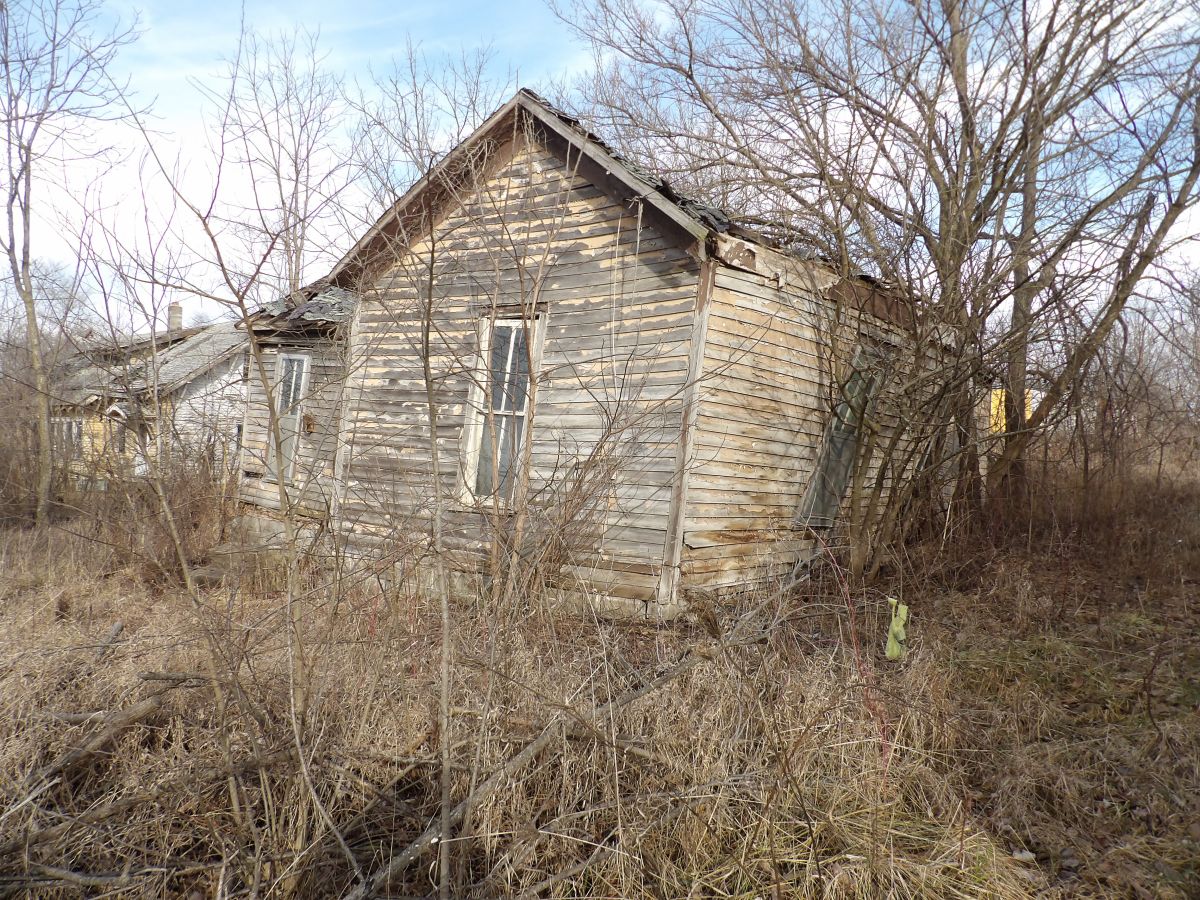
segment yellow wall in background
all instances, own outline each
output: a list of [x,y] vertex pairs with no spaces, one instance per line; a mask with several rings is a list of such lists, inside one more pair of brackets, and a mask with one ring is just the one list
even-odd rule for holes
[[[1000,434],[1006,432],[1005,421],[1005,398],[1008,391],[1002,387],[990,390],[989,432],[993,434]],[[1027,420],[1032,414],[1033,395],[1032,391],[1027,389],[1025,393],[1025,416]]]

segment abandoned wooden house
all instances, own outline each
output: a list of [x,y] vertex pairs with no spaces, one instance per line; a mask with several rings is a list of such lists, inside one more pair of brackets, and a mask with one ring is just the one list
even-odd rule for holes
[[[866,282],[841,279],[829,265],[780,251],[620,158],[579,123],[524,89],[406,192],[315,289],[359,298],[343,351],[344,394],[317,372],[317,358],[281,342],[275,366],[289,479],[304,511],[328,513],[348,551],[385,560],[419,559],[436,514],[445,553],[459,571],[483,571],[513,553],[567,589],[583,592],[615,611],[668,616],[681,609],[690,591],[733,592],[790,571],[814,546],[806,526],[831,523],[849,479],[860,422],[882,378],[874,369],[898,334],[899,311]],[[271,480],[269,441],[255,438],[265,455],[252,481]],[[304,320],[303,303],[289,315]],[[326,342],[323,357],[338,356]]]
[[55,447],[76,475],[102,480],[113,474],[144,474],[150,457],[165,452],[204,458],[222,468],[232,469],[237,453],[245,407],[243,376],[246,336],[232,321],[184,329],[179,304],[171,304],[168,329],[145,334],[89,341],[65,361],[53,393],[52,433]]

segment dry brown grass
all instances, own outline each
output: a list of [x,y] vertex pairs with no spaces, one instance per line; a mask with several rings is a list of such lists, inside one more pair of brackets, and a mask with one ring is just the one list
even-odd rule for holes
[[[0,889],[49,896],[337,896],[403,848],[437,817],[440,741],[453,744],[456,801],[466,796],[566,710],[586,712],[641,685],[691,652],[700,662],[671,683],[589,727],[569,727],[534,761],[473,807],[453,846],[455,896],[663,897],[859,897],[1188,896],[1197,884],[1186,819],[1196,813],[1195,652],[1186,632],[1187,585],[1148,574],[1138,598],[1109,582],[1120,564],[1067,536],[1026,549],[975,546],[975,565],[925,559],[926,579],[893,584],[914,606],[912,654],[899,666],[882,660],[884,591],[854,590],[855,633],[836,581],[816,581],[802,597],[759,597],[723,616],[720,641],[687,625],[658,628],[564,618],[539,597],[503,611],[464,601],[455,606],[454,728],[446,736],[436,727],[438,621],[435,606],[418,596],[382,591],[375,579],[304,573],[290,634],[285,596],[227,586],[192,598],[153,568],[78,533],[15,531],[0,536]],[[43,781],[30,777],[103,726],[52,715],[131,709],[151,696],[162,704],[85,762]],[[428,856],[389,885],[395,896],[427,895],[436,877]],[[116,619],[125,622],[123,640],[101,659],[95,649]],[[1173,543],[1179,567],[1200,549]],[[1020,864],[1011,852],[1029,848],[1039,864]],[[191,674],[172,682],[152,676],[164,672]]]
[[945,571],[947,583],[928,585],[915,614],[927,621],[929,645],[953,686],[950,704],[957,712],[971,808],[1000,840],[1034,853],[1057,890],[1071,897],[1192,897],[1200,895],[1200,644],[1195,639],[1200,578],[1200,490],[1194,482],[1157,484],[1152,480],[1082,493],[1063,478],[1020,535],[978,549],[972,565]]

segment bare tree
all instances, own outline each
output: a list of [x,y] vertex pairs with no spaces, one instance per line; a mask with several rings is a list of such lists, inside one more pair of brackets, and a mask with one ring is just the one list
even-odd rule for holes
[[350,164],[343,145],[348,112],[339,78],[325,68],[318,35],[299,29],[269,37],[247,31],[227,72],[225,92],[209,95],[221,111],[221,139],[230,145],[228,162],[240,167],[249,181],[248,202],[234,204],[229,213],[252,252],[269,252],[270,262],[266,272],[279,295],[300,289],[314,260],[325,253],[327,265],[329,235],[322,230],[338,216],[338,201],[349,185]]
[[[575,7],[569,19],[596,48],[601,68],[580,86],[585,109],[620,134],[626,149],[675,174],[680,184],[731,206],[737,217],[784,244],[826,257],[848,276],[866,273],[908,300],[914,310],[909,371],[922,371],[931,345],[944,348],[934,405],[926,385],[920,393],[918,443],[931,446],[950,423],[960,435],[953,445],[973,451],[973,380],[995,373],[1008,390],[1006,435],[987,476],[992,496],[1003,496],[1019,474],[1028,444],[1058,413],[1069,385],[1104,344],[1123,311],[1162,257],[1185,238],[1182,214],[1195,205],[1200,167],[1200,132],[1197,119],[1200,20],[1172,4],[1110,0],[1042,5],[954,0],[910,4],[715,0],[650,4],[634,0],[605,0]],[[1036,407],[1025,415],[1030,346],[1053,340],[1060,322],[1071,319],[1085,328],[1062,352]]]
[[[358,105],[362,121],[356,138],[357,162],[376,203],[386,209],[396,203],[410,184],[430,179],[446,153],[494,109],[504,88],[486,79],[487,52],[438,67],[411,47],[390,73],[379,76],[371,94],[359,94]],[[434,232],[420,233],[437,219],[434,209],[423,208],[410,228],[402,227],[385,252],[399,261],[412,241],[428,237],[427,254],[400,271],[398,281],[407,282],[419,299],[416,310],[398,309],[392,303],[384,304],[388,314],[402,321],[414,317],[419,324],[411,351],[420,362],[433,490],[429,502],[428,543],[432,593],[438,603],[441,623],[439,705],[440,762],[440,834],[451,833],[453,721],[451,717],[452,675],[454,666],[453,627],[445,535],[447,498],[441,487],[448,474],[439,448],[442,426],[441,382],[446,376],[439,363],[452,353],[441,317],[442,298],[439,294],[438,276],[444,265]],[[436,188],[456,198],[475,189],[486,159],[474,157],[453,172],[457,176],[437,179]],[[438,841],[439,897],[451,897],[451,868],[450,841]]]
[[35,508],[36,521],[43,522],[48,512],[51,487],[50,388],[42,357],[33,267],[38,220],[52,217],[49,183],[57,166],[80,156],[101,158],[106,152],[91,141],[97,123],[124,119],[129,108],[122,103],[124,89],[112,79],[111,65],[119,50],[136,37],[132,27],[107,25],[102,4],[96,0],[25,0],[0,5],[0,55],[3,72],[3,116],[5,133],[5,229],[0,241],[7,258],[9,271],[24,310],[34,383],[38,398],[37,430],[39,459]]

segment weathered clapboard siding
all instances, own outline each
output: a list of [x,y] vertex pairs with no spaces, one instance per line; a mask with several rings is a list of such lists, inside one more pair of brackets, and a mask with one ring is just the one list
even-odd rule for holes
[[[278,383],[278,365],[281,353],[305,355],[310,361],[301,407],[301,428],[297,439],[294,470],[286,489],[288,504],[301,515],[323,518],[329,515],[336,501],[335,463],[341,425],[341,408],[345,377],[343,351],[333,340],[318,340],[304,343],[263,346],[261,351],[262,363],[268,383],[273,389]],[[256,364],[251,360],[246,385],[246,411],[243,432],[240,496],[243,501],[271,510],[280,509],[279,483],[271,475],[270,406]]]
[[[718,266],[708,307],[701,379],[698,386],[696,426],[689,452],[681,568],[683,589],[740,589],[788,572],[798,559],[812,554],[813,540],[791,526],[800,500],[812,476],[827,425],[833,413],[835,376],[840,379],[859,344],[899,341],[897,328],[831,299],[832,274],[762,247],[745,248],[752,265],[729,264]],[[885,416],[871,423],[881,437],[865,469],[866,479],[874,479],[881,464],[880,447],[894,424]]]
[[725,589],[746,586],[789,569],[811,543],[791,528],[791,521],[813,469],[823,430],[831,409],[831,319],[829,306],[804,279],[773,279],[721,265],[717,270],[711,295],[698,400],[699,408],[689,467],[683,531],[683,589]]
[[169,426],[173,440],[190,452],[205,453],[223,469],[232,468],[238,454],[238,428],[243,425],[246,396],[242,373],[242,353],[237,353],[182,387],[170,401]]
[[[811,552],[811,538],[791,526],[825,440],[836,389],[857,346],[890,341],[884,321],[893,321],[893,298],[864,280],[842,278],[828,266],[770,249],[716,210],[678,196],[670,186],[631,168],[570,117],[523,90],[424,177],[366,233],[323,281],[290,296],[263,321],[265,330],[320,320],[330,301],[352,300],[348,345],[322,375],[315,355],[306,413],[320,417],[302,437],[294,501],[304,512],[329,515],[350,554],[373,556],[406,579],[422,567],[438,509],[447,561],[458,570],[484,572],[518,554],[567,588],[586,588],[602,610],[671,615],[685,610],[690,590],[737,590],[786,571]],[[491,317],[535,321],[532,384],[526,419],[527,496],[514,512],[474,494],[470,461],[479,445],[478,411],[489,366],[480,351]],[[270,507],[276,487],[266,481],[265,398],[256,397],[247,424],[248,491]],[[867,433],[888,437],[888,417],[872,412]]]
[[[472,381],[477,378],[480,317],[536,308],[542,337],[530,417],[530,529],[568,529],[577,541],[561,577],[636,603],[654,597],[666,541],[699,268],[673,235],[665,235],[639,214],[639,204],[619,202],[581,176],[564,142],[516,139],[482,183],[369,283],[360,287],[363,299],[352,337],[347,450],[341,526],[352,548],[386,550],[389,538],[428,533],[432,500],[440,493],[446,514],[446,542],[467,565],[484,565],[491,541],[512,524],[510,516],[464,503],[462,463]],[[564,521],[563,499],[590,454],[620,461],[602,496],[589,497],[572,521]],[[423,297],[432,267],[433,327],[430,357],[439,422],[437,452],[442,482],[434,485],[422,353]]]

